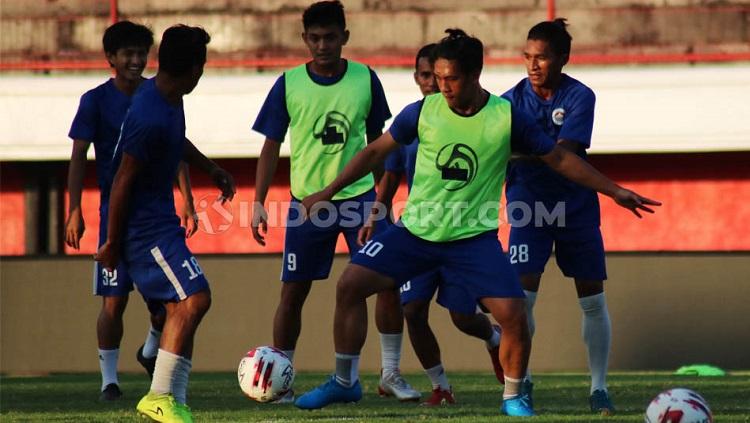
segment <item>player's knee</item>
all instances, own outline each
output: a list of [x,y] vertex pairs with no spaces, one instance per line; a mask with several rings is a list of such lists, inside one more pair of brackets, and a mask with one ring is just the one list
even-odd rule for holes
[[102,310],[102,314],[104,314],[110,318],[121,318],[124,312],[127,305],[128,296],[111,296],[109,297],[103,297]]
[[490,308],[493,316],[502,327],[504,332],[516,332],[525,328],[528,333],[528,321],[524,299],[518,298],[519,299],[506,300],[501,303],[496,303]]
[[470,330],[479,323],[480,324],[482,323],[478,321],[477,316],[483,316],[476,314],[468,315],[463,313],[451,312],[450,316],[453,323],[456,328],[463,332],[466,332]]
[[425,304],[424,302],[417,301],[413,301],[403,305],[403,311],[408,327],[422,327],[427,325],[428,319],[429,304]]

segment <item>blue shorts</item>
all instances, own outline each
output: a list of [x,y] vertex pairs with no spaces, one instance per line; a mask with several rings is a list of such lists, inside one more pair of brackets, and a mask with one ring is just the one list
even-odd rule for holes
[[[133,289],[133,281],[124,262],[121,260],[117,267],[111,272],[105,269],[96,261],[94,265],[93,282],[93,294],[97,296],[112,297],[121,297],[128,296]],[[99,239],[97,246],[100,247],[106,239],[107,223],[106,215],[102,216],[100,214]]]
[[475,306],[481,298],[521,298],[525,297],[518,278],[502,248],[495,231],[486,232],[470,238],[448,242],[432,242],[416,237],[400,224],[391,226],[382,233],[376,235],[352,257],[352,262],[392,278],[400,286],[414,277],[440,267],[452,284],[462,287]]
[[437,291],[436,302],[450,311],[470,315],[474,314],[478,312],[478,306],[476,301],[466,289],[463,285],[451,282],[456,278],[446,274],[449,273],[441,268],[414,277],[405,283],[400,288],[401,304],[404,305],[414,301],[424,301],[429,302]]
[[186,246],[184,228],[178,227],[173,234],[165,236],[152,242],[142,242],[146,247],[140,254],[130,257],[126,257],[126,264],[135,283],[142,295],[150,301],[176,302],[181,301],[194,294],[209,289],[209,285],[198,262]]
[[375,199],[375,191],[371,190],[351,199],[330,201],[333,207],[324,209],[303,222],[299,222],[300,218],[299,209],[300,201],[292,197],[288,214],[281,276],[281,280],[285,282],[295,282],[327,279],[332,265],[337,241],[339,234],[343,234],[351,255],[359,249],[357,238],[359,230],[369,214]]
[[542,227],[526,226],[524,227],[511,227],[509,245],[509,257],[511,263],[519,275],[543,273],[546,264],[551,254],[554,243],[556,262],[566,277],[588,280],[607,280],[603,241],[600,229],[596,227],[575,228],[547,226]]

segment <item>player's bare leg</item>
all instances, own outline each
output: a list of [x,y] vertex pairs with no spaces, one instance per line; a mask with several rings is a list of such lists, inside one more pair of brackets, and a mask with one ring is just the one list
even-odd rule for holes
[[280,300],[274,317],[273,330],[274,347],[284,351],[294,351],[301,329],[301,317],[302,309],[311,288],[312,282],[308,281],[296,282],[282,282]]
[[582,326],[582,336],[587,349],[588,362],[591,375],[591,385],[589,401],[591,410],[604,415],[609,415],[613,413],[614,409],[607,390],[606,379],[609,354],[611,343],[611,323],[608,311],[602,280],[587,280],[576,278],[575,283],[580,305],[583,313]]
[[102,296],[102,307],[98,316],[96,329],[97,333],[100,366],[102,377],[102,382],[100,399],[107,401],[119,399],[122,395],[119,386],[117,370],[119,358],[119,349],[123,334],[123,315],[127,305],[129,296]]
[[211,303],[211,296],[210,291],[204,290],[188,297],[184,300],[179,302],[170,302],[165,304],[167,315],[161,340],[160,349],[190,359],[192,356],[192,349],[195,332],[203,317],[210,307]]
[[429,369],[441,364],[441,354],[438,342],[428,322],[430,303],[426,301],[412,301],[404,305],[404,313],[409,331],[409,335],[411,343],[416,355],[424,369]]
[[336,373],[328,382],[304,394],[295,401],[296,407],[304,409],[319,409],[331,403],[354,402],[361,400],[362,390],[359,381],[359,362],[360,352],[367,335],[367,309],[366,298],[378,292],[395,289],[396,285],[393,279],[362,266],[354,264],[349,264],[338,281],[336,295],[336,308],[334,316],[334,340],[336,356]]
[[404,313],[409,331],[409,336],[413,349],[432,384],[432,392],[430,397],[421,405],[426,406],[437,406],[455,403],[451,387],[441,360],[441,351],[437,340],[429,324],[429,317],[430,301],[414,300],[404,305]]
[[490,312],[503,329],[503,334],[499,349],[500,361],[505,372],[505,383],[503,395],[503,405],[501,410],[504,414],[515,415],[533,415],[533,410],[527,393],[523,392],[522,384],[528,363],[531,347],[531,339],[528,327],[525,304],[523,298],[484,298],[480,301]]
[[381,396],[393,396],[402,401],[419,401],[421,393],[412,388],[401,375],[400,370],[401,349],[403,337],[404,318],[400,302],[400,295],[397,288],[379,292],[376,299],[375,312],[376,326],[380,335],[381,355],[381,379],[377,390]]
[[189,374],[192,366],[192,356],[195,333],[202,319],[210,307],[211,303],[211,295],[209,289],[194,294],[179,302],[169,302],[165,304],[166,312],[166,319],[161,337],[161,341],[149,394],[140,401],[138,408],[139,410],[150,401],[157,397],[172,394],[176,403],[184,405],[186,401],[186,397]]

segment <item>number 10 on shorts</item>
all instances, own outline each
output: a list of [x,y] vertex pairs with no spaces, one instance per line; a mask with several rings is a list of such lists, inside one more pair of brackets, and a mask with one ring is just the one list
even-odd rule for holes
[[528,262],[529,258],[529,249],[527,244],[520,244],[518,245],[511,245],[509,249],[510,262],[513,264],[520,263],[524,263]]

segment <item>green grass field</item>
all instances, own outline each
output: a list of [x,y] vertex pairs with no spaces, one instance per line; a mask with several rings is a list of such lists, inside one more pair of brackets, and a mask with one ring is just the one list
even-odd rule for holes
[[[458,422],[510,421],[515,419],[499,415],[500,389],[494,377],[486,374],[454,373],[450,375],[458,405],[428,409],[412,403],[399,403],[392,399],[379,398],[376,393],[377,375],[369,374],[363,376],[364,399],[358,404],[335,405],[316,411],[301,411],[290,405],[258,404],[241,396],[234,373],[196,373],[191,376],[189,399],[196,421],[202,422],[299,421],[354,421],[383,422],[397,420],[401,422],[449,421]],[[735,372],[725,377],[679,377],[664,373],[615,373],[610,376],[610,388],[618,413],[612,417],[592,416],[587,410],[588,378],[582,374],[541,374],[535,377],[536,422],[642,422],[645,409],[651,398],[661,391],[673,387],[688,387],[701,393],[710,404],[716,422],[750,422],[750,372]],[[121,386],[125,395],[122,400],[114,403],[98,403],[99,374],[61,374],[42,377],[0,377],[0,421],[7,422],[74,421],[79,422],[123,422],[139,420],[134,406],[149,387],[146,375],[134,374],[121,375]],[[303,373],[296,376],[295,391],[302,392],[325,380],[325,374]],[[409,374],[406,378],[425,394],[429,388],[427,378],[422,374]]]

